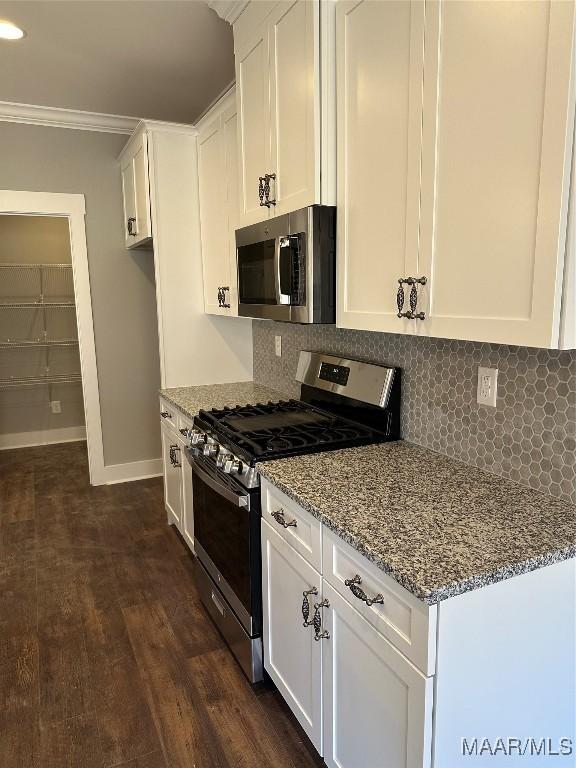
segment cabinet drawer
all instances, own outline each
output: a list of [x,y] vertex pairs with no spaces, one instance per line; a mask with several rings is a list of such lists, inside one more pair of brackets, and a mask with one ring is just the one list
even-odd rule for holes
[[[322,555],[322,527],[319,521],[273,485],[263,479],[261,488],[262,516],[269,524],[275,530],[309,563],[318,571],[321,572]],[[282,513],[286,527],[275,517],[272,513]]]
[[[436,606],[427,606],[331,531],[323,528],[323,577],[333,588],[417,667],[427,676],[435,673]],[[357,585],[369,599],[382,595],[383,603],[366,604],[362,598],[354,594],[344,581],[359,577],[360,581]]]
[[178,427],[177,428],[178,413],[176,408],[168,402],[162,398],[160,398],[160,409],[161,422],[169,424],[172,428],[172,429],[176,431]]

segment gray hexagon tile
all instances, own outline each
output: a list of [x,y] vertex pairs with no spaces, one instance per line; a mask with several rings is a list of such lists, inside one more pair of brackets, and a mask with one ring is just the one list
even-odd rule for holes
[[[299,351],[305,349],[337,353],[377,363],[386,363],[403,368],[403,398],[402,411],[403,435],[406,440],[515,481],[544,493],[576,503],[576,352],[538,349],[357,331],[325,326],[290,325],[254,320],[254,380],[260,383],[298,397],[299,387],[294,379]],[[499,368],[497,408],[493,409],[476,404],[476,378],[479,365]],[[282,358],[274,355],[275,334],[282,334]]]

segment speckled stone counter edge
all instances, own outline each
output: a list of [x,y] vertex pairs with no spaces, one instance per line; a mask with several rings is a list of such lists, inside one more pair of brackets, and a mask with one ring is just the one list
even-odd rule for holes
[[426,590],[389,566],[385,559],[371,551],[366,543],[351,535],[349,531],[334,523],[331,518],[308,501],[302,494],[294,492],[292,488],[267,472],[265,462],[257,465],[260,474],[325,525],[331,530],[411,593],[428,605],[433,605],[452,597],[519,575],[559,562],[576,557],[576,543],[563,549],[541,555],[454,583],[449,583],[438,589]]

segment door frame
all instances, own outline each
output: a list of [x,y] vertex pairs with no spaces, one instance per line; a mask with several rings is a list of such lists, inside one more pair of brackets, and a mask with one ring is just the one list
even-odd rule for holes
[[78,333],[80,361],[90,480],[91,485],[98,485],[106,483],[104,460],[99,388],[92,309],[92,305],[85,224],[85,198],[83,194],[50,193],[6,190],[0,190],[0,215],[27,215],[64,217],[68,219],[70,237],[71,255]]

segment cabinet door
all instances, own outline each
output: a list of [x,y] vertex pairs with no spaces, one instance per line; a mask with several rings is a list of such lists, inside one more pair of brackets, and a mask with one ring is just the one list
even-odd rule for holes
[[238,146],[240,186],[240,202],[239,219],[241,227],[269,218],[269,208],[260,205],[259,188],[259,178],[270,172],[269,85],[269,64],[267,24],[262,22],[256,29],[235,38],[236,79],[238,112]]
[[338,259],[338,289],[337,324],[342,327],[401,333],[410,332],[415,322],[397,318],[396,299],[399,278],[418,274],[418,239],[424,35],[424,4],[421,0],[378,2],[367,0],[342,0],[336,8],[337,59]]
[[229,286],[229,237],[227,227],[227,182],[224,156],[225,150],[222,120],[220,115],[202,130],[198,137],[199,192],[200,202],[201,230],[205,312],[213,314],[227,314],[228,310],[219,306],[219,293],[224,286]]
[[168,513],[168,523],[175,524],[181,527],[182,513],[182,480],[181,467],[175,465],[171,457],[175,459],[178,464],[182,463],[182,453],[180,449],[178,438],[166,425],[162,424],[161,430],[164,482],[164,492],[165,506]]
[[237,315],[238,311],[237,302],[237,264],[235,232],[239,225],[239,189],[238,168],[237,111],[235,106],[225,110],[222,116],[222,122],[224,153],[224,164],[227,187],[228,242],[227,247],[228,262],[223,285],[229,288],[225,295],[227,303],[231,305],[227,312],[231,315]]
[[431,759],[431,739],[433,678],[426,678],[335,591],[325,583],[324,594],[330,605],[324,612],[324,627],[330,635],[323,648],[324,738],[324,759],[329,767],[346,768],[429,768]]
[[134,237],[129,230],[129,226],[135,233],[136,213],[135,180],[134,177],[134,166],[131,155],[122,159],[121,166],[122,187],[124,211],[124,220],[123,224],[124,228],[125,243],[128,248],[134,245]]
[[133,240],[134,244],[138,244],[152,237],[150,205],[149,170],[148,163],[147,140],[146,134],[142,133],[138,142],[134,149],[133,161],[135,186],[136,236]]
[[424,105],[422,188],[421,272],[432,278],[422,302],[429,318],[417,330],[433,336],[534,346],[556,346],[558,339],[572,122],[570,88],[574,39],[574,2],[488,2],[471,0],[464,2],[432,2],[426,16],[426,69]]
[[184,454],[184,443],[181,443],[181,451],[179,455],[179,460],[181,464],[182,507],[181,522],[182,533],[186,541],[192,552],[194,552],[194,523],[193,504],[192,469]]
[[303,593],[315,588],[319,594],[309,596],[310,610],[309,620],[314,616],[314,604],[321,602],[321,576],[266,523],[262,520],[263,615],[264,631],[264,662],[265,668],[318,751],[322,754],[322,723],[321,668],[322,640],[315,641],[313,626],[303,627]]
[[314,55],[319,43],[319,0],[294,0],[280,3],[268,19],[270,55],[270,101],[271,161],[267,172],[276,173],[276,179],[271,188],[271,197],[276,199],[276,206],[271,210],[275,216],[320,202],[320,85],[319,58]]

